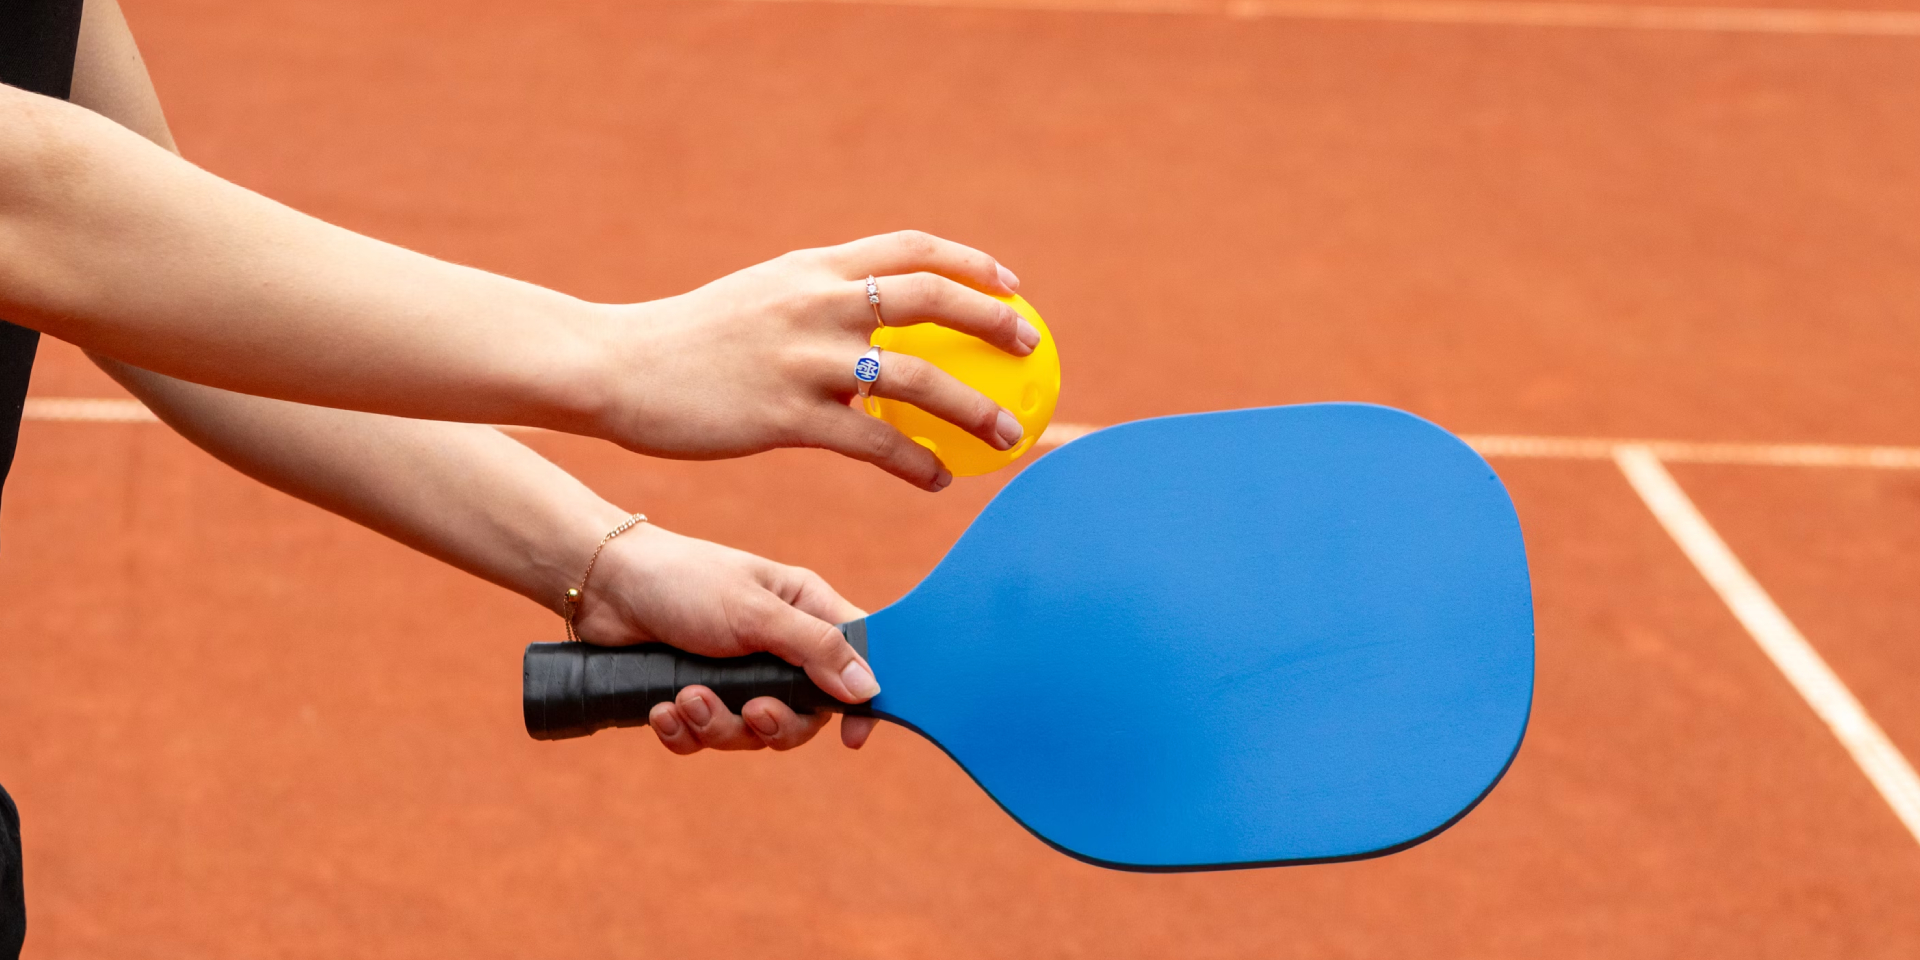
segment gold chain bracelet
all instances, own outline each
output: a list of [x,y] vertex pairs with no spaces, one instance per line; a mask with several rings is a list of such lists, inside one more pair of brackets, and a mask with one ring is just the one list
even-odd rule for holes
[[627,518],[601,538],[586,566],[578,586],[568,589],[563,596],[563,612],[567,641],[581,642],[575,631],[575,620],[584,590],[600,555],[608,543],[639,524],[647,521],[646,515],[636,513]]

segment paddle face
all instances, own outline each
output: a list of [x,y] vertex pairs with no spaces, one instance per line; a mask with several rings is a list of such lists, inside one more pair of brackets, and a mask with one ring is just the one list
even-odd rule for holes
[[1430,837],[1462,816],[1499,780],[1518,748],[1529,716],[1533,668],[1531,593],[1518,521],[1500,480],[1472,449],[1428,422],[1384,406],[1320,404],[1160,418],[1102,430],[1050,453],[1012,480],[915,591],[866,619],[868,655],[884,687],[872,710],[916,728],[942,747],[1021,823],[1064,852],[1102,865],[1151,871],[1355,859],[1391,852]]

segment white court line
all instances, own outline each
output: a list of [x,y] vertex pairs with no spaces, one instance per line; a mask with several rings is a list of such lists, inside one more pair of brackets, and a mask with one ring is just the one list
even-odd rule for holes
[[1235,0],[1228,5],[1229,15],[1248,17],[1275,17],[1419,23],[1818,35],[1890,36],[1920,36],[1920,12],[1654,6],[1484,0]]
[[1054,422],[1048,425],[1035,446],[1042,449],[1055,447],[1080,438],[1100,428],[1094,425]]
[[[1920,448],[1852,445],[1716,443],[1577,437],[1506,435],[1466,435],[1461,438],[1487,458],[1607,460],[1622,446],[1645,447],[1667,462],[1750,464],[1776,466],[1807,466],[1894,469],[1920,469]],[[1057,422],[1050,425],[1036,446],[1043,448],[1058,446],[1100,428],[1093,425]]]
[[1616,447],[1612,457],[1647,506],[1770,659],[1832,731],[1916,840],[1920,840],[1920,777],[1837,676],[1734,555],[1648,446],[1628,444]]
[[1531,0],[750,0],[775,3],[820,2],[875,6],[969,9],[1003,11],[1209,15],[1248,19],[1293,19],[1428,24],[1816,35],[1901,37],[1920,36],[1920,12],[1881,10],[1833,10],[1778,8],[1676,6],[1554,2]]
[[[1462,438],[1488,458],[1519,458],[1603,460],[1612,458],[1616,449],[1624,445],[1645,447],[1665,462],[1713,463],[1899,469],[1920,469],[1920,448],[1803,444],[1750,444],[1517,435],[1469,435]],[[30,421],[124,423],[159,422],[138,400],[106,398],[28,398],[23,418]],[[1056,447],[1101,428],[1090,424],[1052,422],[1035,447],[1042,449]],[[513,431],[539,432],[531,428],[505,427]]]
[[24,405],[23,419],[30,421],[126,423],[158,422],[158,418],[138,400],[102,398],[27,398]]
[[1813,466],[1894,469],[1920,469],[1920,448],[1813,444],[1712,443],[1675,441],[1540,436],[1471,435],[1462,438],[1486,457],[1566,459],[1610,459],[1621,446],[1644,447],[1666,462],[1751,464],[1779,466]]

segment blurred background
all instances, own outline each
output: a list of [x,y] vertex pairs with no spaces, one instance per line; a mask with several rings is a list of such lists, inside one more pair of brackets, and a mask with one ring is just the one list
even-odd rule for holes
[[[1535,578],[1540,663],[1533,727],[1507,781],[1455,829],[1377,862],[1213,874],[1130,876],[1065,859],[1019,828],[934,747],[895,727],[855,755],[824,740],[791,754],[670,756],[640,729],[547,745],[525,737],[518,707],[520,646],[561,635],[553,615],[232,473],[130,406],[52,403],[127,396],[69,346],[45,344],[0,527],[0,774],[24,810],[31,957],[1596,957],[1910,957],[1920,953],[1920,847],[1897,792],[1873,780],[1732,613],[1611,460],[1615,440],[1658,439],[1671,477],[1900,753],[1920,754],[1920,3],[1860,0],[1795,10],[1432,0],[745,2],[738,0],[123,0],[185,155],[223,176],[354,230],[593,299],[668,296],[787,250],[913,226],[988,250],[1014,269],[1059,339],[1066,378],[1057,423],[1096,426],[1167,413],[1335,399],[1387,402],[1481,439],[1521,510]],[[573,437],[518,434],[614,500],[679,530],[817,569],[860,606],[883,607],[927,572],[1007,475],[964,480],[935,497],[823,452],[786,452],[719,464],[661,463]]]

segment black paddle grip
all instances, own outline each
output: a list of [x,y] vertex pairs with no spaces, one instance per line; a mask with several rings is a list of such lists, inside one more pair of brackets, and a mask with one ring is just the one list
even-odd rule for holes
[[[705,685],[730,709],[738,713],[747,702],[761,696],[775,697],[801,713],[825,710],[861,712],[815,687],[803,671],[772,655],[760,653],[734,658],[703,657],[655,643],[621,647],[604,647],[572,642],[530,644],[523,657],[523,711],[527,731],[534,739],[551,740],[586,736],[606,727],[644,726],[654,704],[672,701],[685,686]],[[864,657],[864,621],[854,621],[839,628]]]

